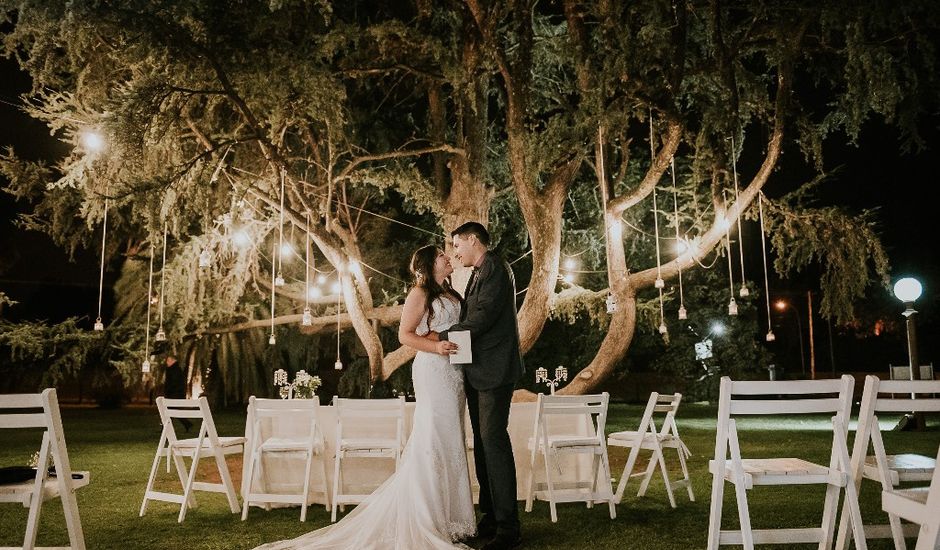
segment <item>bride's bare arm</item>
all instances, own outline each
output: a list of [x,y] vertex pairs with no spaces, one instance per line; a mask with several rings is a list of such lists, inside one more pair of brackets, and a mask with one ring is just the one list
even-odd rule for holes
[[406,298],[403,308],[399,329],[399,340],[402,345],[408,346],[419,351],[448,355],[457,350],[457,345],[448,341],[433,341],[423,336],[418,335],[416,331],[424,315],[426,306],[426,294],[424,290],[416,287],[411,290]]

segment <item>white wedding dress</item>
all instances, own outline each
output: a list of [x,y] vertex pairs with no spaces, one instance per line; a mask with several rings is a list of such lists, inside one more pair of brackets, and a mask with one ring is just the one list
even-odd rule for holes
[[[463,420],[466,403],[463,371],[459,365],[452,365],[445,356],[419,351],[413,363],[412,374],[416,400],[413,428],[401,458],[397,472],[339,522],[293,539],[263,545],[255,550],[294,550],[307,549],[330,550],[434,550],[466,547],[453,541],[475,533],[475,520],[465,447]],[[427,312],[416,330],[419,335],[447,329],[459,320],[459,303],[442,297],[433,303],[434,315],[429,328]]]

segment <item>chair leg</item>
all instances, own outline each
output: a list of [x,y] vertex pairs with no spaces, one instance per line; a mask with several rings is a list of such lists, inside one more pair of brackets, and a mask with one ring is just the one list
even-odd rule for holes
[[600,467],[599,454],[596,453],[592,455],[592,470],[591,468],[592,475],[590,491],[591,495],[586,503],[586,507],[589,509],[593,508],[594,499],[597,494],[598,480],[600,472]]
[[301,514],[300,521],[305,522],[306,518],[307,508],[309,501],[309,492],[311,477],[312,479],[314,453],[312,448],[308,448],[307,452],[305,476],[303,487],[303,493],[301,507]]
[[259,458],[259,451],[255,449],[249,453],[250,458],[247,471],[245,475],[247,480],[247,491],[243,496],[244,506],[242,510],[241,518],[242,522],[246,520],[251,503],[252,489],[255,465]]
[[187,504],[192,493],[192,488],[194,483],[199,461],[201,457],[201,445],[197,445],[194,451],[189,473],[184,488],[183,500],[178,517],[178,523],[182,523],[185,518],[186,512],[188,508]]
[[343,452],[341,450],[337,450],[334,461],[333,492],[332,497],[331,518],[331,522],[335,524],[337,517],[337,510],[338,502],[340,499],[340,473],[341,471],[340,464]]
[[323,494],[325,510],[330,512],[331,506],[331,500],[329,479],[327,476],[327,471],[326,456],[325,452],[320,452],[319,458],[321,463],[323,484]]
[[222,450],[217,448],[215,451],[215,460],[225,489],[225,493],[230,507],[230,511],[234,514],[240,513],[241,509],[232,479],[230,474],[225,456]]
[[533,444],[533,449],[530,458],[530,465],[527,477],[527,486],[525,512],[531,512],[533,508],[534,496],[534,472],[537,458],[538,440],[536,439]]
[[695,503],[695,499],[687,466],[686,460],[683,449],[682,450],[681,446],[676,448],[679,459],[681,468],[683,475],[683,479],[685,482],[690,501]]
[[[148,480],[142,504],[140,509],[139,516],[142,517],[145,515],[148,502],[148,494],[153,488],[153,484],[155,480],[156,474],[160,464],[162,452],[166,443],[166,438],[165,433],[162,436],[156,452]],[[169,454],[167,459],[169,465]]]
[[616,507],[611,485],[611,476],[608,456],[605,448],[601,458],[601,464],[603,471],[603,475],[601,479],[601,486],[603,489],[603,495],[607,498],[611,520],[616,518]]
[[630,453],[622,474],[615,496],[616,502],[620,503],[629,479],[632,475],[633,468],[635,464],[639,451],[639,441],[636,446],[631,447]]
[[[675,499],[661,447],[657,444],[654,454],[659,464],[664,481],[665,486],[671,507],[676,509],[676,504]],[[652,476],[650,471],[648,477],[644,479],[644,482],[641,488],[644,492]]]
[[724,492],[724,477],[721,472],[716,471],[713,475],[708,535],[707,550],[718,550],[719,544]]
[[549,455],[552,453],[546,446],[543,450],[543,456],[545,468],[546,480],[546,485],[550,509],[551,522],[557,523],[557,513],[554,495],[554,489],[551,474],[551,466],[555,465],[550,463]]
[[25,549],[30,549],[34,548],[38,532],[39,523],[41,508],[43,501],[43,488],[47,475],[49,463],[50,440],[49,431],[43,433],[39,459],[37,463],[37,474],[33,482],[33,491],[31,496],[26,530],[23,547]]

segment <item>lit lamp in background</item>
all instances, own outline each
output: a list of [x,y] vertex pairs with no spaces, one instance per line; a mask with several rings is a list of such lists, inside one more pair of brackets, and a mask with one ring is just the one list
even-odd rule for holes
[[[902,314],[905,318],[910,371],[910,377],[912,381],[920,378],[916,336],[915,316],[917,312],[913,307],[914,303],[922,294],[922,284],[916,279],[908,277],[898,280],[893,287],[894,295],[906,306]],[[910,429],[921,429],[925,426],[923,416],[916,413],[910,413],[903,417],[896,428],[901,430]],[[916,397],[912,393],[912,398]]]
[[536,369],[536,383],[544,383],[549,386],[551,395],[554,395],[556,388],[561,381],[567,381],[568,372],[566,368],[562,366],[558,366],[555,370],[555,379],[548,379],[548,371],[543,367]]
[[[775,307],[778,311],[783,312],[788,308],[792,310],[797,323],[800,350],[801,372],[805,377],[806,372],[804,352],[804,344],[802,334],[802,325],[799,313],[793,305],[784,300],[777,300],[775,303]],[[774,341],[769,338],[773,335],[771,330],[767,335],[768,341]]]

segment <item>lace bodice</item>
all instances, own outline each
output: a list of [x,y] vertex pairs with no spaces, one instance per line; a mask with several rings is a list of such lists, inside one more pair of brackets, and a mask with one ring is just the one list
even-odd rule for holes
[[429,315],[427,311],[422,318],[416,331],[419,336],[423,336],[432,330],[438,332],[448,329],[454,324],[459,321],[460,311],[460,304],[455,300],[443,297],[439,297],[432,304],[434,315],[429,324]]

